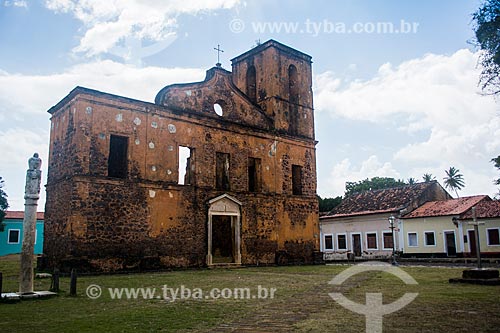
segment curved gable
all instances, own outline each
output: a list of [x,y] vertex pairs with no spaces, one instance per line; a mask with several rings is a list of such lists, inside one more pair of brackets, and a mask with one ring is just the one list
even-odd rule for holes
[[[160,90],[155,99],[155,103],[172,109],[187,110],[207,116],[263,129],[269,130],[272,126],[272,122],[259,107],[250,101],[232,82],[231,73],[219,67],[215,67],[207,71],[207,75],[205,80],[201,82],[169,85]],[[218,104],[222,110],[221,114],[217,114],[214,109],[214,104]]]

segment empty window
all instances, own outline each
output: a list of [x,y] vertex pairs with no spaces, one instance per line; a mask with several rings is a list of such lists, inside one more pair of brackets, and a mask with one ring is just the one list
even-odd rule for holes
[[297,83],[298,79],[297,69],[294,65],[290,65],[288,69],[289,85],[289,99],[290,103],[298,104],[299,100],[298,82]]
[[375,233],[368,233],[366,234],[367,244],[367,249],[376,249],[378,248],[377,243],[377,234]]
[[499,229],[497,228],[493,229],[487,229],[488,245],[500,245],[499,233]]
[[226,153],[222,153],[216,152],[216,188],[219,190],[229,190],[230,188],[229,176],[230,164],[230,155]]
[[436,245],[435,238],[435,233],[432,231],[428,232],[425,232],[424,235],[425,245],[428,246],[434,246]]
[[333,236],[331,235],[325,235],[324,238],[324,250],[332,250],[334,249],[333,244]]
[[391,232],[384,232],[383,235],[383,245],[384,249],[393,249],[393,236]]
[[20,230],[18,229],[10,229],[8,235],[8,244],[18,244],[20,241]]
[[408,246],[411,247],[417,247],[418,245],[418,240],[417,233],[413,232],[409,233],[408,234]]
[[179,146],[179,166],[178,173],[179,177],[178,182],[179,185],[189,185],[193,184],[194,178],[194,166],[193,161],[194,149],[187,147]]
[[214,107],[214,112],[219,116],[223,116],[223,110],[222,106],[218,103],[215,103],[213,107]]
[[126,178],[127,174],[127,158],[128,142],[128,138],[122,136],[110,135],[110,145],[108,161],[108,176],[118,178]]
[[347,250],[347,248],[346,235],[337,235],[337,246],[338,250]]
[[297,135],[298,133],[299,112],[298,108],[299,100],[299,90],[297,69],[294,65],[290,65],[288,69],[289,87],[289,114],[288,118],[289,124],[289,133],[293,135]]
[[252,102],[256,102],[257,100],[256,87],[256,71],[254,66],[253,65],[248,68],[247,72],[246,83],[246,91],[247,95]]
[[293,195],[302,195],[302,167],[297,165],[292,165],[292,189]]
[[261,159],[255,158],[249,158],[248,161],[248,190],[251,192],[259,192],[261,189]]

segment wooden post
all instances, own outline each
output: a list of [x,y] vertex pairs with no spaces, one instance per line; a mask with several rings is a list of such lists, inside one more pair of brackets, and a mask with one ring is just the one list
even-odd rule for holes
[[70,295],[72,296],[76,296],[77,294],[77,274],[75,269],[72,269],[71,271],[70,284]]
[[472,213],[474,228],[476,244],[477,265],[477,269],[482,269],[481,255],[480,252],[480,246],[479,227],[478,229],[479,223],[476,217],[476,206],[472,207]]
[[33,289],[34,273],[33,268],[35,235],[37,212],[37,204],[39,197],[41,178],[41,160],[38,156],[37,152],[28,160],[29,168],[26,174],[25,197],[25,207],[23,225],[23,234],[20,270],[20,283],[19,294],[28,294],[33,293]]
[[60,274],[59,269],[55,268],[52,277],[52,279],[50,291],[55,292],[59,292],[59,280]]

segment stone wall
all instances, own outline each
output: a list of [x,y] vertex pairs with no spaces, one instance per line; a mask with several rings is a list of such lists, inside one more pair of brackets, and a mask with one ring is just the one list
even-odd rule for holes
[[[270,113],[248,99],[234,83],[235,74],[217,67],[208,70],[205,82],[168,86],[161,90],[153,104],[78,87],[49,111],[52,116],[47,192],[45,253],[50,265],[66,269],[74,267],[90,271],[113,271],[178,267],[198,267],[206,264],[207,242],[208,201],[226,193],[241,202],[241,262],[246,265],[312,263],[314,251],[319,251],[318,206],[316,192],[315,146],[312,117],[302,117],[304,132],[294,136],[277,128],[274,117],[280,110]],[[109,162],[114,153],[110,143],[113,136],[124,138],[126,145],[125,177],[109,177]],[[216,190],[216,157],[217,153],[229,154],[229,190]],[[192,175],[190,185],[179,185],[180,162],[179,146],[191,148],[190,166]],[[260,159],[260,188],[255,192],[249,192],[249,158]],[[292,195],[291,165],[302,167],[301,179],[302,195]],[[310,91],[310,64],[301,58],[303,93]],[[223,115],[214,112],[214,103],[222,105]],[[312,114],[312,96],[303,99],[308,103]]]

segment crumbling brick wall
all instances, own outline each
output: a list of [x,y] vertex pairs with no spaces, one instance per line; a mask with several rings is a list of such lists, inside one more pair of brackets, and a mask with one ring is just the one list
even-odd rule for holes
[[[243,65],[248,63],[248,59],[233,59],[233,73],[216,66],[209,70],[203,82],[167,86],[158,93],[154,104],[78,87],[49,111],[52,116],[48,181],[47,186],[45,253],[51,265],[66,269],[73,267],[91,271],[112,271],[177,267],[198,267],[207,264],[208,215],[209,201],[226,193],[240,202],[240,218],[241,264],[253,265],[283,263],[310,263],[319,247],[318,206],[316,196],[316,178],[314,128],[312,108],[310,57],[274,41],[270,41],[250,51],[264,60],[255,64],[261,99],[253,102],[239,86]],[[289,104],[286,87],[281,89],[291,63],[295,64],[301,75],[297,81],[300,86],[296,108],[300,114],[296,132],[292,133],[282,124],[290,108],[278,109],[278,105]],[[180,160],[179,150],[180,146],[190,148],[190,184],[179,185]],[[217,153],[226,154],[229,188],[217,188]],[[123,177],[110,168],[111,160],[121,153],[112,147],[113,137],[125,146]],[[291,165],[300,166],[301,195],[292,193]],[[258,171],[250,175],[249,158],[258,160]],[[259,187],[250,189],[249,183],[254,174],[258,174]],[[214,111],[214,103],[222,108],[221,116]],[[263,74],[274,78],[265,84]],[[271,54],[282,58],[279,62]]]

